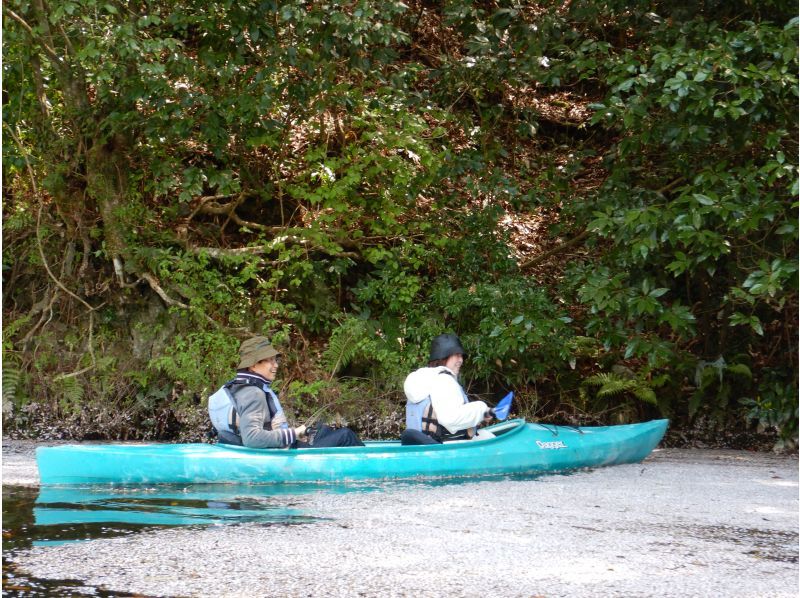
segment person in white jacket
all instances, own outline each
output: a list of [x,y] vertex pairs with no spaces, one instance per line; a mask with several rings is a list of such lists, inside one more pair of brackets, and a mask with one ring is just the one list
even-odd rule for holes
[[403,444],[417,444],[440,443],[446,440],[471,439],[475,437],[478,424],[489,422],[493,416],[492,410],[482,401],[470,401],[457,379],[465,357],[465,353],[459,338],[453,334],[442,334],[432,340],[428,366],[418,369],[407,376],[404,386],[407,402],[406,409],[407,429],[402,438]]

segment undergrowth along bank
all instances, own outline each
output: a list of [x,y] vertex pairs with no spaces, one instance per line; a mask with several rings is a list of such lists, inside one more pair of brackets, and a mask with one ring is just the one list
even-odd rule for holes
[[[772,430],[790,447],[797,437],[797,19],[784,2],[652,3],[645,9],[619,2],[525,3],[383,3],[158,2],[121,7],[86,0],[5,4],[3,147],[3,399],[5,428],[23,433],[75,423],[90,436],[171,438],[201,426],[205,397],[230,375],[238,342],[249,333],[269,333],[288,350],[281,383],[299,418],[324,408],[351,419],[388,417],[402,409],[402,376],[423,363],[430,338],[444,330],[458,333],[470,352],[465,382],[471,392],[490,400],[513,387],[520,415],[554,421],[612,423],[665,415],[682,428],[704,421],[711,437],[735,430]],[[103,412],[105,426],[92,426],[90,415]]]

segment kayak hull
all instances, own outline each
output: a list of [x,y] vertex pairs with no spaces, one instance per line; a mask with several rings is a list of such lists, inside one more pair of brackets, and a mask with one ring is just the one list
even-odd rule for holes
[[41,485],[111,484],[240,483],[291,483],[450,477],[544,473],[639,462],[655,448],[666,431],[668,419],[628,425],[578,428],[533,424],[517,419],[484,428],[497,436],[484,440],[452,442],[439,445],[403,446],[397,441],[367,442],[364,447],[311,448],[298,450],[274,449],[254,449],[216,444],[84,444],[37,448],[37,459]]

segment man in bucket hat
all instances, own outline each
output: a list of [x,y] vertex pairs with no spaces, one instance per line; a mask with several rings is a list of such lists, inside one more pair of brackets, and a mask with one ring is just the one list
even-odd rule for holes
[[239,351],[239,361],[236,377],[227,383],[209,398],[209,415],[222,443],[241,445],[251,448],[287,448],[335,446],[359,446],[364,445],[349,428],[334,429],[324,425],[320,426],[311,444],[302,440],[306,434],[306,426],[290,427],[278,397],[271,387],[279,366],[280,353],[266,336],[256,336],[242,342]]

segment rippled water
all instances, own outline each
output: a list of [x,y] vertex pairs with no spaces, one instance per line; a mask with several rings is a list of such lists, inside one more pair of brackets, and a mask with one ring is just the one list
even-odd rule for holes
[[[463,479],[403,482],[341,484],[263,485],[204,484],[196,485],[45,487],[3,486],[3,596],[14,597],[51,596],[120,596],[125,595],[87,586],[72,580],[41,580],[32,578],[17,570],[11,559],[15,553],[33,546],[53,545],[130,535],[150,529],[180,526],[228,525],[246,523],[265,525],[302,525],[321,520],[315,513],[308,512],[307,505],[313,504],[306,495],[313,493],[343,493],[384,491],[387,485],[395,489],[407,486],[436,486],[465,483]],[[483,477],[483,481],[515,479],[536,479],[533,475]]]
[[198,526],[255,523],[266,525],[300,525],[320,520],[302,508],[300,497],[307,492],[369,491],[375,487],[322,487],[314,485],[304,487],[237,485],[204,485],[198,486],[122,487],[43,487],[3,486],[3,596],[122,596],[120,594],[89,587],[69,580],[54,581],[33,579],[16,570],[11,558],[15,552],[31,547],[130,535],[147,529],[177,526]]

